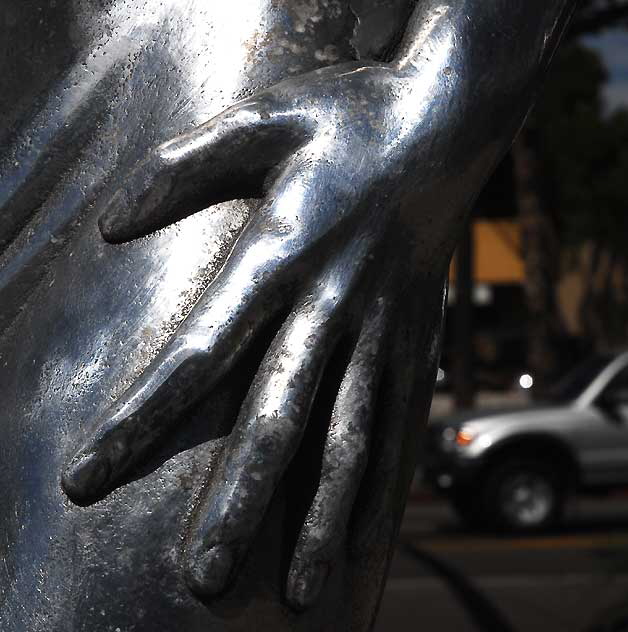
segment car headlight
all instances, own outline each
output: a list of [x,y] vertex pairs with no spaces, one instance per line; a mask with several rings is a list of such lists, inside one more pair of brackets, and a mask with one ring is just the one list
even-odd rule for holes
[[465,447],[472,443],[476,435],[472,432],[467,429],[462,428],[457,432],[455,441],[457,445],[461,447]]
[[472,443],[476,436],[476,434],[472,432],[467,428],[456,429],[452,427],[448,427],[443,430],[441,437],[443,450],[452,451],[456,447],[465,447]]

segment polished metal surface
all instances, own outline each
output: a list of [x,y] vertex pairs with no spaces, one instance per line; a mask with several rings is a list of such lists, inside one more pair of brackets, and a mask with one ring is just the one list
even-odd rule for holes
[[11,0],[2,7],[5,35],[20,49],[22,37],[38,43],[30,60],[9,69],[3,92],[16,95],[3,116],[0,199],[4,219],[0,232],[0,388],[3,400],[0,470],[4,490],[0,513],[0,626],[2,630],[366,630],[372,624],[414,462],[416,434],[428,411],[438,355],[446,272],[456,238],[471,203],[520,126],[574,4],[571,0],[499,0],[493,3],[395,0],[69,1],[55,6]]

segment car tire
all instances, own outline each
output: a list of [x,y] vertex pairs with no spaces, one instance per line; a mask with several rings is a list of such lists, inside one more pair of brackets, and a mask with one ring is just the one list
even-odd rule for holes
[[495,465],[487,473],[483,487],[483,505],[486,517],[495,528],[508,531],[529,532],[547,529],[558,524],[562,515],[566,488],[561,476],[550,465],[537,459],[513,458]]

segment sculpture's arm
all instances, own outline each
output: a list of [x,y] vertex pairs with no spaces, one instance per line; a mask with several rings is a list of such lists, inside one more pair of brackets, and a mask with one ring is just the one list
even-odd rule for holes
[[[355,344],[339,390],[327,436],[320,483],[297,544],[288,581],[288,600],[301,608],[313,602],[341,543],[368,456],[372,414],[381,372],[403,318],[438,323],[439,299],[422,295],[442,287],[457,234],[472,201],[521,124],[575,1],[565,0],[426,1],[416,9],[395,59],[389,63],[349,63],[293,78],[240,103],[196,130],[160,147],[135,170],[112,199],[100,223],[106,239],[121,242],[147,233],[221,200],[265,194],[265,202],[245,228],[223,268],[168,345],[102,421],[92,440],[80,450],[62,477],[69,497],[84,502],[113,490],[172,429],[182,412],[211,388],[231,368],[268,320],[285,311],[291,311],[267,352],[226,445],[222,461],[195,510],[187,547],[187,581],[196,592],[213,595],[224,588],[254,535],[277,484],[299,444],[321,376],[339,338],[349,335]],[[409,365],[392,368],[408,375],[418,361],[433,367],[438,351],[425,345],[403,350]],[[404,436],[390,431],[399,444]]]

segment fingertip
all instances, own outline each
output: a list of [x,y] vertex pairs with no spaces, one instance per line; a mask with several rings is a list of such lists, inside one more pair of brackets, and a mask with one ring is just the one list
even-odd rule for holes
[[313,606],[319,598],[327,579],[329,572],[329,566],[326,562],[316,561],[310,563],[294,562],[288,577],[286,596],[288,603],[294,610],[301,611],[305,610]]
[[98,221],[99,229],[104,240],[109,243],[114,244],[124,243],[125,239],[124,238],[117,229],[114,222],[107,215],[102,215]]
[[108,242],[114,244],[122,243],[132,238],[128,226],[128,221],[126,217],[128,205],[125,201],[125,196],[121,191],[117,191],[113,196],[107,205],[105,210],[98,220],[98,224],[102,237]]
[[216,544],[207,551],[199,552],[189,555],[186,561],[185,576],[186,583],[191,591],[199,597],[215,597],[226,589],[232,577],[235,560],[233,549],[225,544]]
[[93,453],[75,457],[63,473],[61,479],[61,486],[68,497],[77,504],[82,504],[101,495],[111,475],[111,467],[107,460]]
[[98,221],[101,234],[108,243],[117,244],[141,237],[180,219],[179,208],[172,208],[171,203],[175,181],[173,165],[164,160],[160,154],[155,153],[134,168],[116,192],[112,195]]

